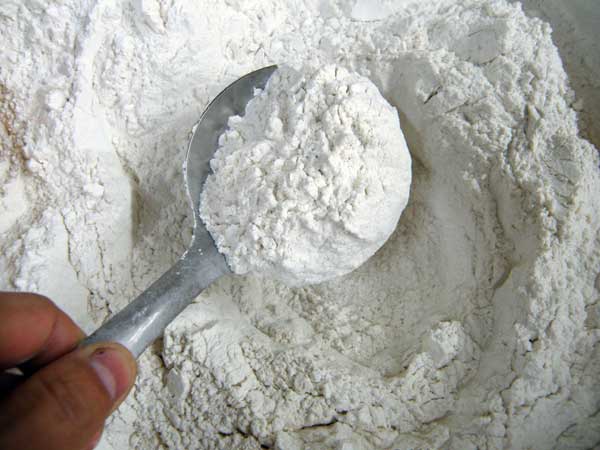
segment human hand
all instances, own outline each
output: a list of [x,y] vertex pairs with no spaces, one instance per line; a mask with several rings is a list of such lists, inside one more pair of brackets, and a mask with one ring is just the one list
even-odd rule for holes
[[[80,328],[63,312],[45,297],[27,293],[0,293],[0,450],[85,450],[94,448],[100,438],[105,420],[123,400],[133,385],[136,373],[136,362],[130,352],[117,343],[103,343],[77,348],[77,344],[85,336]],[[8,374],[4,370],[18,366],[23,375]]]

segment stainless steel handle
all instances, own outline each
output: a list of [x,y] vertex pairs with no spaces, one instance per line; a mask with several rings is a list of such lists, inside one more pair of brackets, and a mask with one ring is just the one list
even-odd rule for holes
[[208,286],[221,276],[229,272],[224,259],[212,245],[207,248],[203,249],[192,244],[190,248],[178,262],[147,289],[121,311],[111,318],[88,337],[82,341],[81,345],[85,345],[100,342],[117,342],[128,348],[136,358],[157,338],[162,335],[167,325]]

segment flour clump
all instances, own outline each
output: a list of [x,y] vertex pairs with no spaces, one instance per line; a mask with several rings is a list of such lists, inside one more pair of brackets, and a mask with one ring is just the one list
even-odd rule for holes
[[340,67],[330,65],[317,70],[306,68],[299,71],[285,67],[277,70],[264,90],[248,103],[245,116],[230,118],[229,129],[222,135],[211,165],[213,172],[207,179],[202,195],[201,216],[220,250],[226,257],[233,271],[241,274],[252,272],[281,280],[292,286],[321,282],[351,272],[374,254],[391,235],[408,200],[411,177],[411,160],[396,111],[381,95],[375,85],[366,78]]

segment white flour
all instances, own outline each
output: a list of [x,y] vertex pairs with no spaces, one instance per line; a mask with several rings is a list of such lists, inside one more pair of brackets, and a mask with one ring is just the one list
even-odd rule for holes
[[577,102],[572,106],[578,111],[579,119],[578,123],[581,131],[596,147],[600,146],[600,129],[597,119],[600,114],[600,79],[597,75],[600,70],[600,41],[596,37],[596,31],[600,23],[600,11],[597,0],[576,0],[566,2],[562,0],[523,0],[525,11],[549,22],[553,29],[553,39],[558,45],[565,69],[569,75],[569,83],[577,95]]
[[339,67],[331,65],[322,68],[303,68],[301,72],[282,66],[273,74],[264,91],[249,102],[244,117],[237,116],[229,120],[230,129],[220,138],[220,146],[210,164],[214,173],[207,178],[202,195],[201,216],[233,271],[239,274],[263,274],[292,286],[319,283],[351,272],[373,255],[391,235],[408,200],[411,175],[410,157],[400,126],[396,110],[389,105],[369,80]]
[[578,136],[573,97],[547,25],[504,1],[371,2],[231,0],[226,2],[137,0],[133,2],[68,0],[56,5],[21,0],[0,5],[0,135],[1,149],[0,278],[2,287],[38,290],[52,297],[89,330],[122,306],[176,260],[189,240],[191,224],[180,171],[189,131],[210,99],[238,76],[271,63],[323,66],[334,63],[370,78],[388,102],[397,108],[413,161],[413,182],[410,200],[395,232],[383,248],[352,274],[317,286],[292,289],[272,281],[232,276],[207,290],[140,360],[140,376],[134,393],[109,422],[103,448],[125,449],[276,448],[286,449],[455,448],[592,448],[600,443],[600,244],[598,202],[600,191],[597,150]]

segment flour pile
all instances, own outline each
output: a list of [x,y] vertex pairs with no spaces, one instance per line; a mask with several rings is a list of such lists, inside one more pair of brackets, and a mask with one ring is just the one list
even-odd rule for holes
[[0,286],[36,290],[53,297],[89,331],[115,312],[166,270],[184,251],[192,228],[180,170],[190,131],[211,98],[241,74],[274,63],[300,68],[336,65],[370,79],[388,103],[397,109],[412,159],[411,197],[392,236],[375,255],[351,274],[315,286],[296,288],[251,276],[232,276],[215,284],[178,318],[140,360],[140,375],[135,391],[109,422],[102,445],[106,449],[230,449],[527,448],[592,448],[600,442],[600,272],[599,162],[597,149],[579,137],[572,93],[548,25],[504,0],[366,1],[249,1],[67,0],[49,5],[30,0],[0,4],[0,139],[1,145]]
[[219,248],[236,274],[262,274],[294,286],[318,283],[351,272],[375,253],[391,235],[408,200],[411,175],[410,158],[396,112],[367,79],[337,66],[328,66],[318,70],[306,68],[301,72],[281,66],[270,79],[265,90],[249,102],[244,116],[230,118],[228,131],[221,136],[219,147],[211,162],[212,174],[207,178],[202,195],[201,216]]

